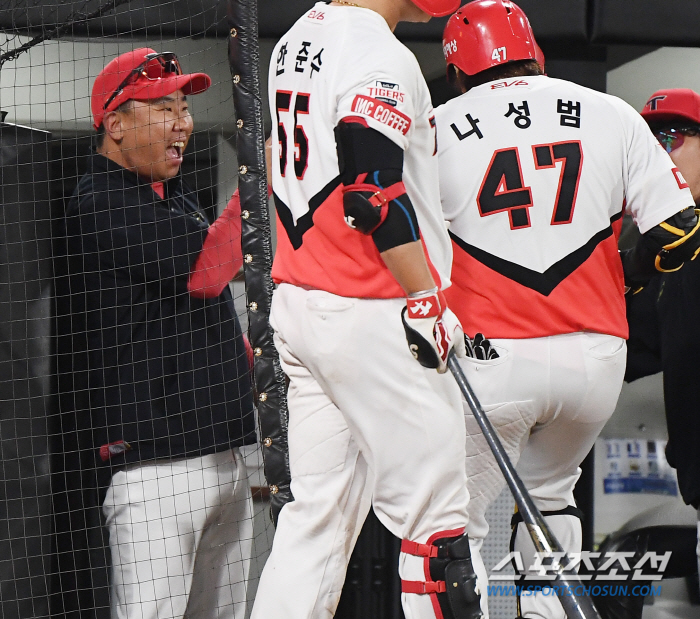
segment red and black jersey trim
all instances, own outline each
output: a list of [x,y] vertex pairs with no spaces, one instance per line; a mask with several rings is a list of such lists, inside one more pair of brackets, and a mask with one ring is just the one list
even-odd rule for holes
[[320,191],[310,199],[308,204],[309,208],[308,212],[298,219],[295,225],[292,213],[288,206],[282,201],[276,193],[273,193],[275,205],[279,219],[283,226],[294,250],[298,250],[301,246],[303,242],[303,235],[314,225],[313,216],[315,212],[329,197],[341,183],[341,177],[339,175],[333,179]]
[[512,280],[545,296],[549,296],[557,286],[583,264],[593,253],[598,245],[614,233],[612,224],[622,217],[622,213],[618,213],[610,219],[611,225],[595,234],[590,240],[576,250],[552,265],[543,274],[515,263],[505,260],[467,243],[450,231],[450,236],[456,245],[475,259],[491,269]]

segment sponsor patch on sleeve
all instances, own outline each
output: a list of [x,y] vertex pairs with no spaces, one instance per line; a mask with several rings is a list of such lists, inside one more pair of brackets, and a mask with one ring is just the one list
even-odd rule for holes
[[371,118],[391,128],[399,131],[404,135],[408,134],[411,124],[411,119],[407,116],[392,106],[378,99],[362,95],[356,95],[352,105],[352,111],[357,114]]
[[401,89],[400,84],[382,81],[376,81],[374,86],[367,86],[367,92],[368,96],[395,107],[399,104],[404,103],[405,98],[405,94]]

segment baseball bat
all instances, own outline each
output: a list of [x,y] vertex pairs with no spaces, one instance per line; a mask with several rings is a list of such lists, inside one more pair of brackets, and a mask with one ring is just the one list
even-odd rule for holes
[[[565,556],[565,552],[534,503],[509,458],[495,430],[470,386],[454,352],[451,351],[448,358],[448,366],[453,375],[487,442],[516,502],[519,511],[538,552],[546,554],[561,553]],[[569,619],[602,619],[590,597],[586,595],[578,595],[575,590],[583,584],[575,570],[565,570],[556,558],[553,563],[554,571],[553,587]]]

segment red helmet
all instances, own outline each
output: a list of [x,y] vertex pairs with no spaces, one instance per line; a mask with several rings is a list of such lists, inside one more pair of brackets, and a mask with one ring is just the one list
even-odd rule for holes
[[412,0],[413,3],[425,12],[435,17],[440,17],[448,15],[452,13],[458,9],[461,3],[461,0]]
[[532,59],[540,61],[545,60],[535,40],[529,21],[523,11],[515,4],[509,0],[475,0],[461,7],[449,20],[443,34],[443,48],[447,64],[456,66],[467,75],[473,75],[487,69],[510,61]]
[[542,50],[536,42],[535,41],[536,51],[536,56],[535,58],[540,65],[542,69],[542,71],[544,71],[545,65],[545,58],[544,54]]

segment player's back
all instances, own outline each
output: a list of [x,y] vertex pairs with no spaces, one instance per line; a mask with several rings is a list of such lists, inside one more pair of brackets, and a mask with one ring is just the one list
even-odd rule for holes
[[322,289],[345,296],[387,298],[405,295],[385,266],[371,237],[361,234],[344,223],[341,185],[334,129],[342,119],[352,116],[388,137],[404,149],[404,182],[412,201],[429,256],[444,282],[448,281],[451,253],[440,210],[435,149],[435,131],[429,94],[415,57],[395,37],[380,14],[367,9],[317,4],[280,40],[273,53],[269,81],[273,143],[279,143],[280,161],[273,164],[273,187],[278,217],[278,245],[273,271],[275,281]]
[[627,337],[622,270],[616,247],[625,203],[642,231],[683,207],[682,179],[673,173],[672,164],[637,113],[621,100],[571,83],[542,76],[527,76],[485,83],[437,109],[441,196],[454,247],[453,288],[447,293],[467,332],[482,331],[489,337],[510,338],[535,337],[581,331],[592,331]]

